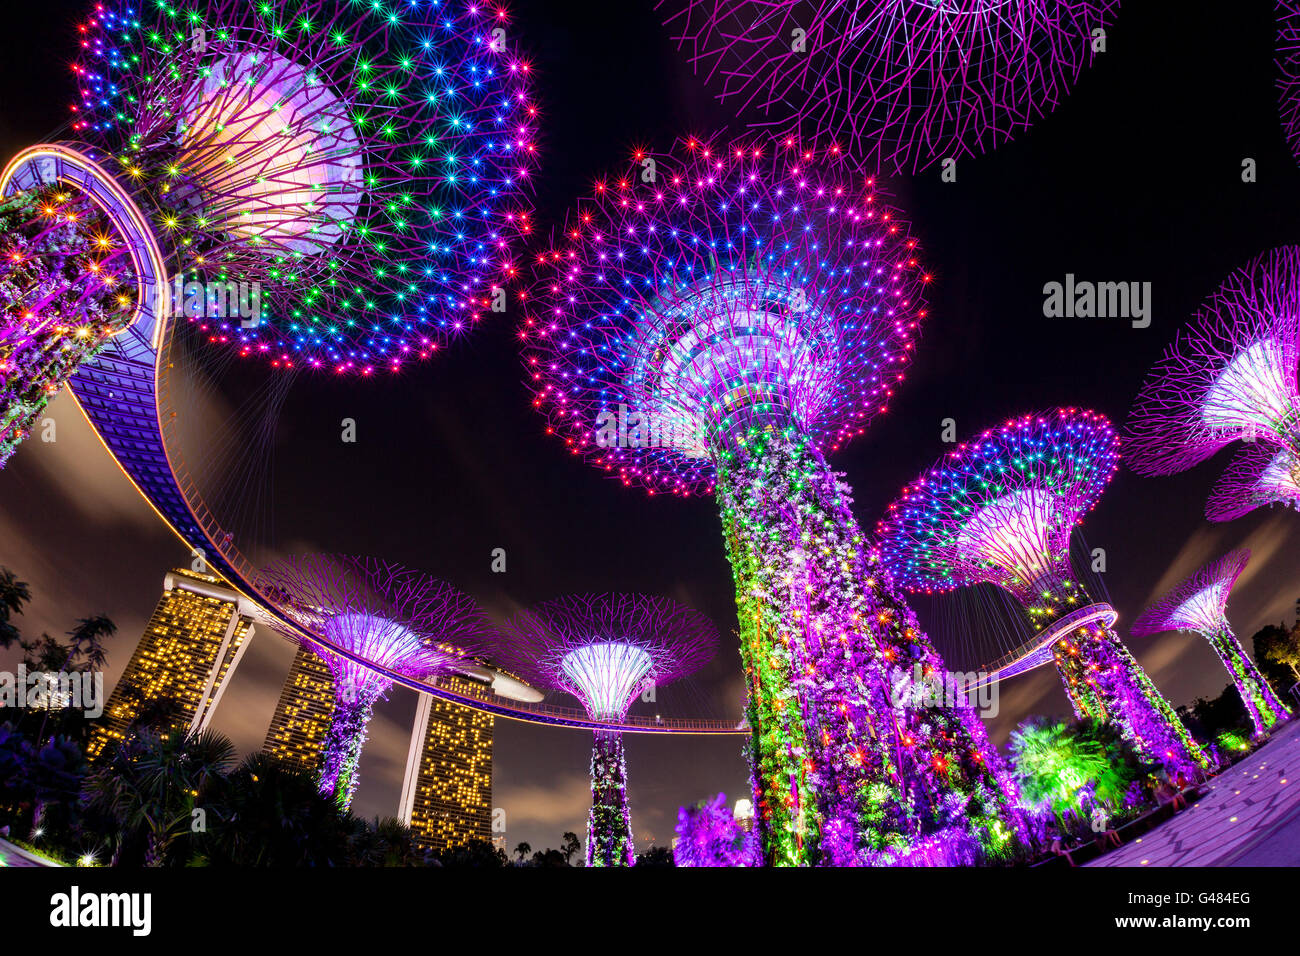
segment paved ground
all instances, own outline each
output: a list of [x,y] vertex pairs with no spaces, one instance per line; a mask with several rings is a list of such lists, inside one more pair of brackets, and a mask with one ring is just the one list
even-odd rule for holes
[[57,865],[50,862],[44,861],[0,837],[0,866],[13,868],[18,867],[47,867]]
[[1210,791],[1194,805],[1138,839],[1086,865],[1095,866],[1300,866],[1300,720],[1295,719],[1250,757],[1224,771],[1210,782]]

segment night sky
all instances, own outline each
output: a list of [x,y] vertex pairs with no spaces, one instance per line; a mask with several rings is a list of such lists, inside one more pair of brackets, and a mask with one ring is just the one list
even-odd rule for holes
[[[963,438],[1013,415],[1058,404],[1089,405],[1122,425],[1147,370],[1176,330],[1229,272],[1266,248],[1300,240],[1300,173],[1282,138],[1273,88],[1271,3],[1184,3],[1173,17],[1153,4],[1131,3],[1110,32],[1108,50],[1055,113],[993,154],[960,162],[957,183],[941,183],[937,171],[888,182],[936,279],[917,358],[889,413],[833,461],[855,489],[857,515],[868,531],[895,493],[942,453],[941,421],[953,417]],[[222,447],[205,458],[215,504],[244,548],[262,558],[310,549],[374,554],[444,577],[477,598],[498,619],[531,602],[578,591],[617,590],[664,594],[706,612],[723,632],[719,656],[700,675],[633,712],[739,718],[743,703],[732,584],[713,501],[654,498],[611,480],[565,451],[530,405],[513,336],[518,313],[493,319],[427,364],[374,380],[272,379],[278,372],[197,350],[216,385],[192,398],[183,428],[198,461],[217,435],[241,435],[241,452]],[[0,560],[32,585],[36,598],[22,624],[29,633],[64,633],[78,616],[107,612],[121,629],[110,649],[109,685],[117,679],[160,593],[163,574],[190,557],[118,471],[65,396],[52,404],[58,442],[29,441],[0,475]],[[635,147],[669,148],[675,136],[742,128],[687,69],[648,2],[608,5],[519,3],[513,30],[534,60],[544,121],[537,199],[538,244],[600,172],[622,168]],[[1255,552],[1228,608],[1243,639],[1266,623],[1293,620],[1300,518],[1265,510],[1226,525],[1203,519],[1204,499],[1230,452],[1175,478],[1145,479],[1121,469],[1084,525],[1088,546],[1107,550],[1105,584],[1125,626],[1148,602],[1204,561],[1243,544]],[[584,831],[587,803],[588,733],[498,721],[493,802],[506,811],[508,845],[558,846],[564,830]],[[55,0],[12,8],[0,64],[0,145],[6,153],[52,136],[74,96],[68,67],[81,1]],[[639,847],[670,840],[677,807],[723,790],[734,801],[748,786],[740,739],[635,735],[628,742],[631,810]],[[254,641],[214,720],[246,752],[260,747],[293,648],[265,633]],[[375,718],[354,809],[367,816],[395,813],[415,696],[397,689]],[[1152,325],[1136,330],[1124,319],[1044,319],[1042,286],[1068,273],[1087,280],[1152,282]],[[1175,705],[1220,692],[1228,678],[1207,643],[1168,633],[1129,642],[1139,660]],[[1068,711],[1055,670],[1045,669],[1004,684],[991,732],[998,744],[1025,715]],[[946,633],[933,598],[915,605],[953,669],[973,669],[968,637]],[[358,443],[339,441],[342,418],[357,420]],[[1240,181],[1244,157],[1258,161],[1258,182]],[[491,573],[492,549],[506,549],[507,573]]]

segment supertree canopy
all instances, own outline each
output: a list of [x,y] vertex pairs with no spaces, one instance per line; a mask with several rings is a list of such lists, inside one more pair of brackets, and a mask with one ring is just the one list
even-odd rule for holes
[[1231,675],[1259,735],[1290,717],[1290,711],[1280,700],[1248,656],[1233,632],[1226,617],[1226,606],[1231,589],[1251,558],[1249,549],[1237,549],[1203,566],[1139,615],[1130,629],[1133,635],[1147,635],[1172,630],[1197,632],[1207,639]]
[[1119,0],[978,0],[971,2],[896,0],[661,0],[668,26],[698,72],[706,76],[726,102],[757,117],[755,123],[800,140],[836,142],[867,167],[885,172],[915,172],[942,160],[978,155],[1007,141],[1056,107],[1105,44],[1105,32],[1114,19]]
[[881,558],[902,588],[932,592],[989,582],[1008,591],[1022,603],[1044,646],[1049,646],[1077,715],[1114,721],[1145,755],[1173,770],[1188,770],[1207,759],[1112,628],[1117,615],[1109,605],[1093,601],[1069,565],[1069,540],[1072,529],[1094,504],[1119,464],[1119,438],[1103,415],[1082,409],[1064,408],[1012,419],[957,447],[902,492],[879,525]]
[[1206,517],[1213,521],[1226,521],[1235,519],[1261,506],[1278,504],[1300,510],[1300,462],[1293,451],[1270,444],[1259,443],[1240,452],[1229,465],[1211,493],[1206,506]]
[[625,482],[656,492],[716,494],[737,589],[742,658],[747,672],[757,824],[766,860],[777,864],[934,861],[977,847],[983,856],[1013,853],[1020,820],[1011,808],[1010,785],[987,744],[980,720],[966,703],[922,708],[892,700],[891,681],[898,671],[943,674],[941,660],[876,562],[852,512],[849,490],[828,465],[824,455],[860,433],[901,382],[924,307],[919,296],[927,279],[906,226],[879,198],[873,181],[858,178],[837,159],[790,147],[734,146],[720,151],[691,140],[670,156],[637,153],[627,174],[599,181],[590,199],[579,204],[553,248],[541,254],[521,340],[538,405],[571,449]]
[[1229,276],[1178,336],[1153,369],[1133,408],[1126,457],[1133,469],[1144,475],[1164,475],[1182,471],[1208,458],[1224,446],[1237,440],[1258,441],[1296,454],[1300,449],[1300,395],[1297,391],[1297,367],[1300,360],[1300,325],[1296,319],[1296,303],[1300,301],[1300,247],[1286,246],[1266,252]]
[[[366,665],[373,664],[421,681],[464,668],[490,647],[496,631],[474,601],[444,582],[396,564],[372,558],[322,554],[286,558],[262,570],[258,578],[259,592],[275,602],[275,609],[302,632],[285,630],[273,615],[268,622],[321,657],[333,676],[335,702],[319,776],[320,791],[347,807],[359,781],[358,766],[374,704],[389,690],[393,681]],[[309,639],[316,635],[362,660],[362,664]]]
[[1276,28],[1275,61],[1278,73],[1277,80],[1278,104],[1284,134],[1293,154],[1300,159],[1300,4],[1292,0],[1275,0]]
[[[664,598],[630,594],[574,595],[545,602],[519,613],[507,625],[502,661],[536,685],[566,692],[579,699],[592,718],[616,724],[624,718],[637,695],[695,672],[713,657],[718,632],[706,616]],[[591,762],[592,805],[588,821],[586,860],[588,866],[631,866],[635,856],[626,791],[627,771],[621,732],[613,728],[596,730]]]
[[536,152],[530,66],[515,50],[505,9],[449,0],[267,0],[201,0],[180,4],[159,0],[146,6],[98,4],[80,28],[81,50],[73,69],[80,94],[67,140],[21,153],[5,171],[0,216],[7,226],[0,269],[6,321],[0,363],[6,374],[6,445],[33,420],[37,396],[52,394],[106,337],[123,332],[143,309],[192,320],[207,338],[283,368],[305,367],[368,375],[429,356],[491,309],[494,290],[513,276],[512,242],[532,228],[525,199]]

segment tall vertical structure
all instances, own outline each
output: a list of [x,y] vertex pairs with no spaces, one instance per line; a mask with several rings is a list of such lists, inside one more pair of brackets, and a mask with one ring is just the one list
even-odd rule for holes
[[324,660],[311,651],[300,646],[284,683],[263,747],[263,752],[310,773],[319,772],[326,734],[334,713],[334,681]]
[[205,730],[253,634],[255,605],[228,587],[217,575],[178,568],[165,575],[163,594],[123,674],[110,697],[103,720],[95,727],[86,751],[90,760],[99,757],[110,745],[125,740],[133,723],[151,701],[172,701],[176,708],[169,721],[170,728],[198,732]]
[[631,866],[636,855],[627,796],[627,765],[620,727],[634,699],[645,691],[689,675],[711,660],[717,644],[716,628],[704,615],[664,598],[632,594],[578,595],[548,601],[516,615],[507,625],[508,641],[501,654],[533,684],[563,691],[579,699],[591,718],[609,724],[595,731],[591,762],[592,806],[588,816],[586,866]]
[[[494,630],[475,602],[445,583],[389,562],[366,558],[324,554],[285,558],[259,572],[258,585],[284,616],[270,625],[322,658],[333,680],[333,709],[326,732],[318,781],[321,792],[332,796],[343,809],[349,805],[359,780],[359,762],[375,703],[386,695],[393,682],[384,670],[425,681],[455,671],[479,654]],[[326,646],[305,635],[322,635]],[[344,648],[350,656],[337,653],[328,647]],[[291,620],[296,631],[284,625]]]
[[[440,852],[463,845],[472,840],[491,840],[493,731],[495,721],[491,714],[422,693],[417,707],[398,815],[412,829],[417,845]],[[442,681],[454,690],[471,691],[470,682],[451,676]]]
[[1250,559],[1249,549],[1239,549],[1203,566],[1144,611],[1132,624],[1131,634],[1147,635],[1173,630],[1198,633],[1208,641],[1231,676],[1259,736],[1277,724],[1290,718],[1291,712],[1281,701],[1252,661],[1233,632],[1226,616],[1226,605],[1232,588]]
[[1209,761],[1114,630],[1116,615],[1111,605],[1094,600],[1069,564],[1069,534],[1096,502],[1118,466],[1119,438],[1103,415],[1083,409],[1061,408],[1015,418],[959,446],[904,490],[877,527],[882,561],[897,583],[906,590],[936,592],[989,582],[1014,596],[1037,631],[1036,644],[1051,651],[1076,714],[1114,722],[1148,759],[1161,763],[1172,772],[1207,765]]
[[746,670],[756,821],[765,856],[774,865],[927,863],[1007,857],[1022,829],[1011,786],[972,707],[894,706],[895,672],[942,673],[945,665],[878,561],[851,508],[851,491],[829,465],[828,456],[862,433],[900,386],[926,311],[920,295],[928,279],[907,226],[879,197],[879,185],[847,168],[834,149],[823,155],[793,144],[735,145],[721,151],[691,139],[676,155],[637,154],[626,173],[596,182],[595,193],[571,214],[557,246],[539,255],[537,282],[520,336],[537,406],[549,412],[551,431],[612,476],[655,493],[714,495],[735,580],[742,664]]

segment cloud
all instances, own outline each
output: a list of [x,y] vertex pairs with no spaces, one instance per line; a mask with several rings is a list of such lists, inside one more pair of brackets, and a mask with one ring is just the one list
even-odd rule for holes
[[564,774],[553,777],[551,785],[530,784],[501,787],[494,792],[494,802],[505,808],[509,827],[534,824],[556,830],[581,828],[591,804],[590,781],[586,775]]

